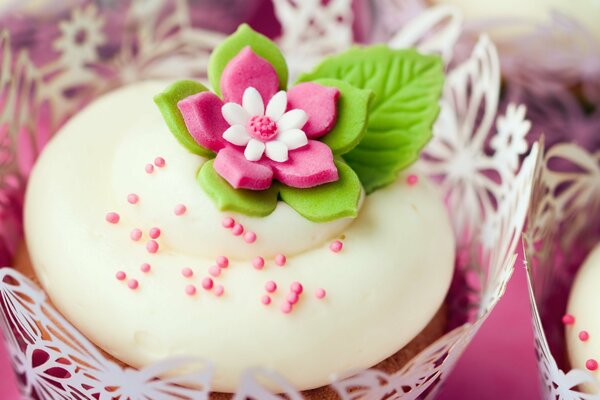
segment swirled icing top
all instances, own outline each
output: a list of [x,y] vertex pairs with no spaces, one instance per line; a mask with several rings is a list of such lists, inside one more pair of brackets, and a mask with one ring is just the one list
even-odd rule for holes
[[407,344],[429,321],[443,302],[453,272],[454,242],[444,206],[425,178],[401,176],[397,182],[364,198],[358,217],[319,223],[308,221],[281,201],[270,215],[261,218],[219,211],[196,182],[194,173],[206,160],[188,153],[169,133],[150,97],[166,84],[149,82],[127,87],[102,97],[72,119],[47,146],[32,173],[27,194],[25,214],[26,237],[35,270],[56,307],[91,340],[115,357],[137,368],[176,355],[196,356],[216,363],[215,391],[234,391],[242,370],[259,365],[275,369],[302,390],[327,384],[332,374],[373,365]]

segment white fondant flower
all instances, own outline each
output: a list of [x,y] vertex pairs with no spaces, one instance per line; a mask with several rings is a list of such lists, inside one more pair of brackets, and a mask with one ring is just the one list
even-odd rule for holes
[[300,109],[285,111],[287,107],[287,95],[285,91],[280,91],[271,98],[265,109],[262,97],[254,87],[248,87],[244,92],[242,99],[242,105],[231,102],[224,104],[222,108],[222,115],[230,126],[223,134],[224,139],[237,146],[245,146],[244,155],[248,161],[259,161],[263,155],[276,162],[284,162],[288,160],[288,152],[304,146],[308,143],[307,136],[302,129],[308,119],[307,113]]

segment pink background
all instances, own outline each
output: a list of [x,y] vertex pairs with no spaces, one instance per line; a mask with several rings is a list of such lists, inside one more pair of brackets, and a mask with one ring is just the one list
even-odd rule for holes
[[[520,257],[506,293],[465,353],[459,362],[457,367],[448,379],[440,394],[439,399],[483,400],[509,399],[539,399],[538,379],[533,348],[530,309],[527,292],[525,269]],[[4,346],[0,346],[0,400],[15,400],[19,398]]]

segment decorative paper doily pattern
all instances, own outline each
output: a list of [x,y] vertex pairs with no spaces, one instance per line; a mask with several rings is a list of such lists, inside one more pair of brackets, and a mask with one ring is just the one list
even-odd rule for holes
[[[446,376],[499,299],[512,272],[518,237],[524,222],[538,150],[535,146],[518,173],[517,167],[527,149],[522,143],[530,127],[523,106],[511,105],[499,111],[499,61],[494,45],[485,37],[478,42],[468,60],[449,69],[436,135],[419,164],[421,169],[437,181],[445,195],[458,241],[457,271],[449,296],[453,329],[410,361],[402,370],[390,375],[372,369],[332,382],[332,387],[342,399],[413,399],[434,396],[438,382]],[[0,188],[2,259],[8,263],[19,239],[23,186],[37,154],[60,125],[91,99],[112,88],[136,80],[157,77],[202,76],[210,50],[223,38],[220,34],[193,28],[187,19],[188,6],[184,0],[177,0],[145,9],[135,1],[116,16],[91,4],[73,10],[68,18],[58,23],[51,46],[59,55],[40,65],[32,63],[30,53],[12,53],[8,35],[2,36],[3,65],[0,74],[0,94],[3,106],[0,116]],[[0,269],[2,326],[24,396],[63,399],[101,398],[204,399],[209,396],[212,364],[194,360],[171,360],[138,371],[120,366],[109,360],[50,306],[43,291],[13,269]],[[284,28],[280,43],[293,57],[303,59],[299,69],[327,54],[352,45],[350,0],[294,2],[275,0],[276,14]],[[448,65],[452,65],[454,45],[460,33],[460,14],[451,7],[429,9],[399,32],[394,31],[389,44],[393,47],[415,46],[426,52],[440,53]],[[264,385],[265,379],[291,399],[302,399],[301,395],[274,372],[254,368],[244,373],[236,398],[280,399]],[[160,379],[156,378],[185,366],[187,375]],[[86,39],[80,41],[82,30]],[[195,382],[195,386],[181,384]]]

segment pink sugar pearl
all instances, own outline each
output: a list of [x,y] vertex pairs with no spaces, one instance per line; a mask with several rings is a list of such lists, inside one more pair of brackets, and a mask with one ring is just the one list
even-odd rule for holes
[[216,260],[217,265],[222,268],[227,268],[229,264],[229,261],[227,257],[223,256],[219,256]]
[[190,296],[194,296],[197,292],[197,290],[195,286],[193,285],[187,285],[185,289],[186,294]]
[[138,203],[139,199],[139,197],[137,194],[133,193],[132,193],[128,195],[127,198],[128,203],[133,204],[134,204]]
[[303,287],[301,283],[296,281],[297,282],[293,282],[290,286],[290,289],[293,293],[300,294],[303,292]]
[[252,264],[254,268],[259,270],[263,268],[265,263],[264,258],[259,256],[257,256],[252,260]]
[[255,242],[256,240],[256,235],[254,232],[250,231],[249,231],[244,234],[244,241],[249,244],[251,244]]
[[162,157],[156,157],[154,161],[154,165],[155,165],[160,168],[163,168],[166,164],[166,162],[164,158]]
[[585,364],[586,369],[591,370],[589,371],[594,371],[598,369],[598,362],[594,359],[588,359]]
[[287,297],[287,302],[293,305],[297,303],[299,299],[299,295],[297,293],[291,292],[293,293],[289,293]]
[[105,220],[110,223],[112,224],[116,224],[118,223],[120,219],[120,215],[118,213],[114,212],[108,212],[105,217]]
[[325,298],[326,294],[326,291],[324,289],[320,288],[315,291],[315,295],[317,299],[321,299]]
[[174,213],[176,216],[180,216],[186,213],[187,209],[185,205],[181,204],[177,204],[174,209]]
[[146,173],[151,174],[153,173],[154,169],[154,165],[153,165],[149,163],[145,165],[145,169]]
[[149,230],[149,235],[152,239],[156,239],[161,236],[161,231],[159,228],[155,227],[154,227]]
[[126,273],[122,271],[118,271],[115,276],[117,280],[118,280],[122,281],[126,279]]
[[151,240],[147,242],[146,247],[147,251],[152,254],[154,254],[158,252],[159,247],[158,242],[155,241],[155,240]]
[[286,264],[287,260],[286,256],[282,254],[279,254],[275,256],[275,263],[279,266],[283,266]]
[[265,290],[270,293],[272,293],[276,291],[277,290],[277,286],[275,282],[273,281],[267,281],[265,285]]
[[565,314],[562,318],[562,323],[565,325],[572,325],[575,323],[575,319],[573,315],[569,314]]
[[589,333],[587,331],[583,330],[579,332],[578,337],[581,341],[587,341],[589,338]]
[[408,185],[412,186],[417,184],[419,179],[417,175],[412,174],[408,176],[407,175],[406,181]]
[[292,311],[292,304],[291,304],[288,302],[284,302],[281,306],[281,310],[283,313],[288,314]]
[[238,223],[235,223],[233,227],[232,228],[232,234],[235,236],[240,236],[244,231],[244,226]]
[[209,268],[209,274],[214,277],[218,277],[221,273],[221,269],[219,266],[215,265],[214,265]]
[[261,299],[262,304],[267,305],[269,305],[271,302],[271,297],[268,295],[263,295]]
[[235,221],[234,219],[230,217],[227,217],[222,220],[222,226],[225,228],[229,229],[233,227],[235,223]]
[[135,228],[131,231],[130,236],[130,238],[134,241],[138,241],[140,240],[142,236],[142,232],[140,229],[136,228]]
[[144,263],[140,266],[140,270],[144,273],[147,273],[151,271],[151,265],[148,263]]
[[183,268],[181,271],[182,276],[189,278],[193,276],[194,275],[192,270],[193,269],[185,267],[187,268]]
[[202,281],[202,286],[205,290],[209,290],[213,288],[214,283],[211,277],[205,277]]
[[139,282],[135,279],[130,279],[127,284],[130,289],[134,290],[138,289],[139,285]]
[[343,246],[343,242],[340,241],[340,240],[336,240],[332,242],[329,247],[331,251],[335,253],[339,253],[342,250]]
[[224,287],[221,285],[216,285],[214,288],[214,293],[217,297],[221,297],[224,293]]

